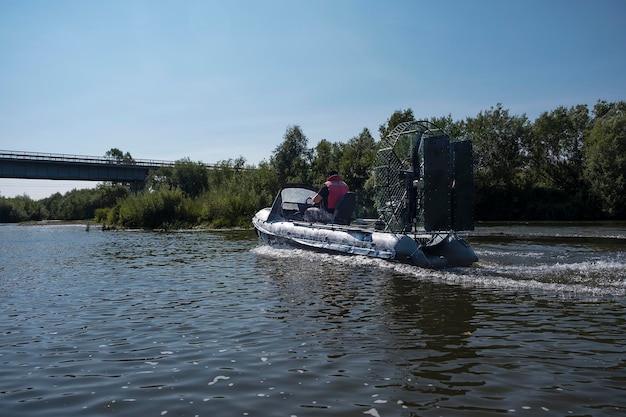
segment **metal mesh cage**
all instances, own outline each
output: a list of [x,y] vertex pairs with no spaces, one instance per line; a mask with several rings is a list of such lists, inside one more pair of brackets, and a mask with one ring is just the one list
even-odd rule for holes
[[414,230],[423,225],[424,217],[422,200],[424,195],[420,188],[420,182],[424,177],[424,163],[422,145],[423,137],[433,135],[441,135],[441,130],[430,122],[426,121],[401,122],[382,140],[376,157],[374,170],[375,180],[375,199],[380,221],[384,226],[384,231],[401,232],[406,232]]

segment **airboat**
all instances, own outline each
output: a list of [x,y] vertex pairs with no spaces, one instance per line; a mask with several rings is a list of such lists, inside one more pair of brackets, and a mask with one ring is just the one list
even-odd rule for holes
[[322,223],[305,221],[304,213],[312,204],[310,198],[318,190],[308,185],[288,184],[279,191],[271,207],[260,209],[251,220],[259,237],[269,244],[287,244],[295,247],[319,251],[367,256],[403,262],[427,268],[464,267],[471,265],[479,259],[466,239],[467,233],[474,229],[473,209],[474,195],[472,145],[470,141],[453,139],[430,121],[413,121],[399,124],[379,144],[374,167],[374,197],[378,218],[370,219],[357,219],[354,214],[358,196],[351,192],[345,194],[339,202],[330,222]]

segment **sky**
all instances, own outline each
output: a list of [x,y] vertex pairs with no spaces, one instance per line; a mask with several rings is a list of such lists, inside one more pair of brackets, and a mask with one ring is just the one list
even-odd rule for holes
[[[418,120],[450,115],[454,121],[472,117],[500,103],[514,115],[525,115],[531,120],[558,107],[626,99],[626,0],[442,0],[438,1],[400,0],[222,0],[126,0],[96,1],[0,0],[0,150],[98,156],[115,147],[139,159],[177,160],[183,158],[210,163],[242,157],[251,165],[270,158],[290,125],[300,126],[312,149],[321,139],[345,143],[367,128],[377,140],[379,127],[397,110],[411,109]],[[76,188],[94,187],[97,183],[0,179],[0,196],[9,197],[26,194],[35,200]]]

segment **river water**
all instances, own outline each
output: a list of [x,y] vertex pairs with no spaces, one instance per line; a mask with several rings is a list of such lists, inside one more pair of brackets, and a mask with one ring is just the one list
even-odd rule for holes
[[262,245],[252,231],[154,233],[85,231],[85,226],[0,226],[0,312],[0,415],[5,416],[300,416],[626,416],[626,228],[619,224],[579,224],[481,225],[468,237],[481,260],[473,267],[435,271],[368,258],[321,254]]

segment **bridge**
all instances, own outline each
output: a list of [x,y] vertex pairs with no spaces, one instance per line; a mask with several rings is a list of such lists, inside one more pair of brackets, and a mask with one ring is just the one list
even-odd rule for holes
[[26,152],[0,150],[0,178],[42,179],[61,180],[106,181],[125,183],[129,183],[134,192],[142,188],[150,170],[155,170],[162,167],[174,166],[175,162],[158,160],[144,160],[140,159],[126,162],[104,157]]

